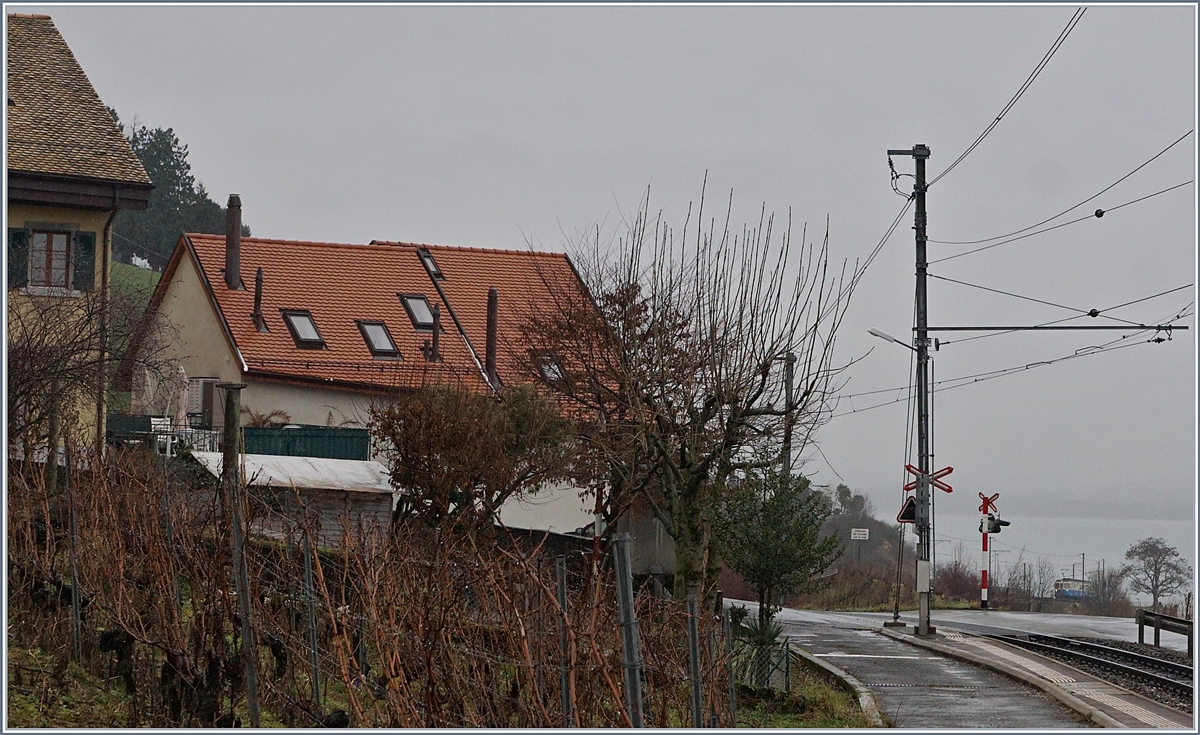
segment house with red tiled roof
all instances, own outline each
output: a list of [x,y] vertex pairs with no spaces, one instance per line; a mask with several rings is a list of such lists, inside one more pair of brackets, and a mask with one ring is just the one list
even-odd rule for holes
[[[281,420],[302,425],[364,427],[373,404],[388,402],[397,392],[432,384],[454,383],[479,392],[528,380],[531,364],[521,331],[531,313],[565,297],[591,298],[568,257],[560,253],[453,247],[378,240],[365,244],[314,242],[241,237],[241,199],[230,196],[226,235],[182,234],[151,299],[149,310],[168,338],[166,356],[188,376],[186,398],[181,385],[169,380],[157,386],[147,377],[134,381],[134,412],[174,415],[173,403],[184,399],[192,405],[187,417],[192,426],[214,428],[224,425],[217,382],[244,383],[241,405],[261,417],[276,411]],[[510,504],[501,513],[504,523],[568,535],[591,522],[590,507],[580,488],[559,487]],[[632,560],[636,574],[672,574],[674,566],[673,543],[649,513],[635,513],[620,520],[619,529],[633,534]]]
[[[227,235],[185,234],[180,238],[149,305],[156,321],[165,327],[168,360],[181,366],[187,377],[192,426],[222,426],[221,404],[212,386],[218,382],[245,382],[241,404],[256,415],[280,412],[290,423],[327,426],[364,426],[372,404],[399,391],[436,383],[453,383],[478,391],[491,391],[506,382],[521,381],[520,326],[531,308],[551,297],[551,283],[584,288],[566,254],[437,246],[378,240],[365,244],[310,242],[244,237],[240,236],[241,200],[230,197]],[[135,412],[171,414],[170,402],[178,399],[178,387],[171,379],[158,386],[144,376],[132,376]],[[489,318],[489,298],[495,298],[494,317]]]

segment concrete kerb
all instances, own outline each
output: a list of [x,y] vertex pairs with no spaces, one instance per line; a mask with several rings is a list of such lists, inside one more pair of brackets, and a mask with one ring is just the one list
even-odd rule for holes
[[914,646],[928,649],[949,657],[965,661],[1036,687],[1066,706],[1100,726],[1110,728],[1127,728],[1127,726],[1077,697],[1056,684],[1015,666],[961,650],[925,639],[918,638],[910,634],[898,633],[882,627],[878,632],[888,637]]
[[809,666],[817,668],[833,676],[840,684],[844,688],[857,698],[860,707],[872,727],[886,727],[876,702],[872,694],[857,678],[840,668],[825,661],[802,649],[792,647],[791,653]]

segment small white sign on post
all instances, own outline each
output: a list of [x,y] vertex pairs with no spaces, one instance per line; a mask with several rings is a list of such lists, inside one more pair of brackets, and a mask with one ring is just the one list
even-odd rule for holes
[[852,528],[850,536],[851,540],[869,540],[869,528]]

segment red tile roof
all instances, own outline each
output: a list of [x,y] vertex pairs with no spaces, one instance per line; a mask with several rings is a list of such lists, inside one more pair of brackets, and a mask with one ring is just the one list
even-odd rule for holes
[[[522,316],[550,298],[548,283],[568,283],[582,287],[567,257],[562,254],[446,247],[387,242],[360,245],[243,238],[240,259],[241,277],[246,290],[228,290],[223,277],[225,236],[185,234],[160,283],[164,290],[184,253],[195,253],[210,296],[218,307],[226,333],[243,360],[247,374],[332,383],[366,389],[408,388],[431,382],[459,381],[477,391],[488,389],[480,367],[485,359],[487,291],[493,285],[499,291],[498,370],[502,383],[520,380],[515,354],[520,350]],[[420,294],[441,307],[443,332],[440,339],[441,363],[427,363],[420,349],[431,333],[416,331],[397,294]],[[282,310],[308,310],[327,347],[321,350],[298,349],[284,321]],[[355,321],[384,321],[403,358],[399,361],[377,359],[371,354]],[[257,332],[252,317],[256,268],[264,268],[262,310],[269,332]],[[444,277],[436,286],[419,259],[418,248],[429,249]],[[458,332],[455,316],[468,340]]]
[[485,361],[488,288],[495,287],[498,293],[498,332],[497,371],[502,382],[510,382],[523,371],[519,363],[524,347],[521,330],[531,312],[546,307],[561,288],[581,288],[581,283],[567,256],[561,253],[422,245],[375,240],[377,245],[413,250],[426,249],[431,254],[444,278],[436,282],[482,362]]

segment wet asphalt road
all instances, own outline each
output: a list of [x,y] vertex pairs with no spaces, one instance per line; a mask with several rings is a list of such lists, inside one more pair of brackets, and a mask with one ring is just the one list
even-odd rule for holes
[[793,643],[855,676],[872,691],[881,711],[894,728],[954,728],[1021,729],[1090,727],[1072,712],[1037,690],[998,674],[890,639],[875,632],[881,623],[872,617],[785,610],[776,618]]
[[[1094,727],[1082,721],[1074,713],[1037,690],[1004,676],[884,637],[876,632],[885,619],[879,615],[783,609],[776,618],[793,643],[852,675],[869,688],[883,714],[894,728],[1064,729]],[[756,604],[730,600],[754,611]]]

